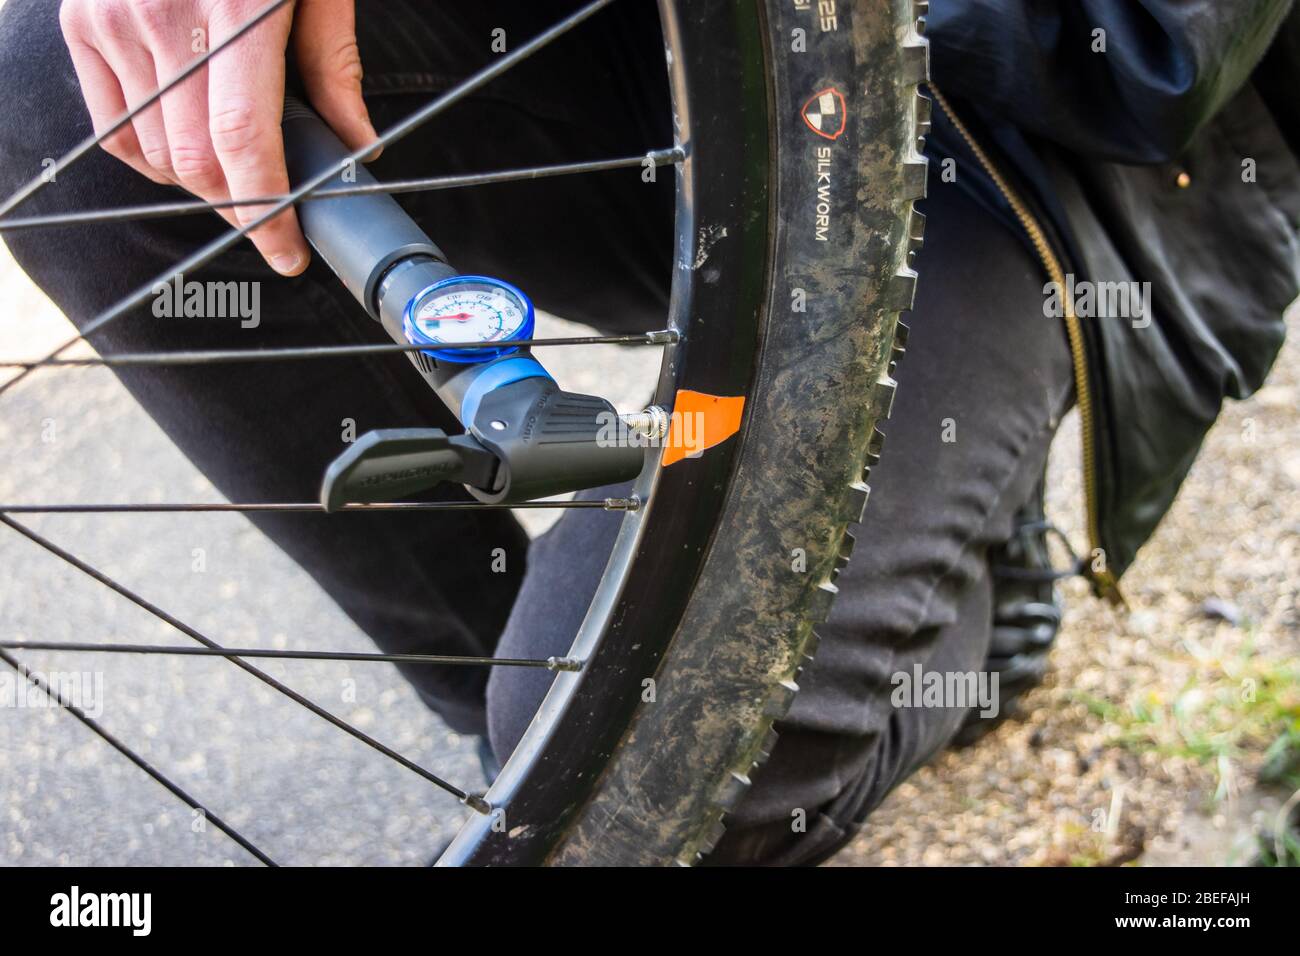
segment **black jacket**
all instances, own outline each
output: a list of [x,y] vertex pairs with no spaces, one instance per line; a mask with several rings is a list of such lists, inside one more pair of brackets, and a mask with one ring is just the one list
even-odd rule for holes
[[932,0],[928,23],[934,83],[952,111],[936,108],[930,146],[932,160],[956,159],[957,182],[1024,235],[1013,204],[976,159],[982,150],[1041,223],[1055,253],[1079,280],[1150,283],[1147,318],[1084,317],[1079,320],[1094,422],[1092,532],[1112,575],[1122,574],[1169,507],[1225,397],[1242,398],[1261,386],[1285,335],[1283,312],[1300,291],[1300,16],[1289,0]]

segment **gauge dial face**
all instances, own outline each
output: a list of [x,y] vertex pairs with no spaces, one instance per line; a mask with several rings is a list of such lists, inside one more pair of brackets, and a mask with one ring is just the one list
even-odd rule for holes
[[419,336],[430,344],[453,347],[458,344],[500,341],[518,337],[528,318],[528,308],[513,292],[490,283],[465,282],[431,290],[415,303],[411,311],[411,321]]

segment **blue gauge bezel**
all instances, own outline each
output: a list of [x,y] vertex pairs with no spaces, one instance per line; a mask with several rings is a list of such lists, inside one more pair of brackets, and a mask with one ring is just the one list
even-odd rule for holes
[[524,319],[517,331],[508,338],[500,340],[504,343],[532,338],[535,326],[535,312],[533,302],[522,290],[507,282],[490,276],[474,275],[457,275],[440,280],[430,285],[411,297],[404,311],[403,332],[409,342],[415,345],[429,344],[433,347],[419,351],[439,361],[464,364],[482,363],[518,351],[518,346],[504,345],[500,348],[464,349],[433,342],[419,329],[414,320],[414,308],[432,293],[458,285],[473,283],[494,286],[517,299],[524,307]]

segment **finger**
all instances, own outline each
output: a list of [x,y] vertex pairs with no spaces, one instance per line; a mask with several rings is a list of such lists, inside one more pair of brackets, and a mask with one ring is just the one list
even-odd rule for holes
[[[285,53],[292,12],[287,8],[253,30],[209,63],[209,124],[213,145],[233,200],[286,193],[289,188],[281,129],[285,72]],[[294,275],[305,269],[309,256],[294,210],[289,208],[252,232],[250,237],[269,264],[280,274]],[[250,11],[231,11],[225,6],[214,12],[210,26],[212,43],[216,45],[242,25],[234,16],[247,16]],[[271,206],[243,206],[235,208],[240,223],[246,225],[267,213]]]
[[[114,73],[96,49],[79,39],[68,38],[68,47],[95,133],[100,135],[114,123],[126,110],[125,96]],[[107,152],[149,179],[161,184],[171,184],[171,180],[155,170],[145,158],[132,125],[128,123],[102,141],[99,145]]]
[[[378,139],[362,95],[362,66],[356,37],[354,0],[301,0],[297,9],[293,32],[293,42],[299,70],[312,105],[350,150],[356,150]],[[377,158],[378,152],[369,158]]]
[[[161,102],[173,173],[180,185],[208,202],[218,203],[230,199],[227,183],[213,144],[209,126],[209,74],[206,66],[166,92]],[[175,76],[189,66],[192,58],[201,55],[203,50],[191,50],[192,35],[183,26],[172,35],[160,38],[153,46],[161,76]],[[239,221],[233,210],[217,210],[232,225],[239,226]]]
[[[115,76],[128,106],[134,107],[150,98],[158,90],[158,79],[153,57],[143,43],[144,39],[127,6],[109,2],[92,6],[91,24],[94,45]],[[146,162],[168,182],[175,182],[161,106],[154,103],[133,117],[132,124],[141,152]]]

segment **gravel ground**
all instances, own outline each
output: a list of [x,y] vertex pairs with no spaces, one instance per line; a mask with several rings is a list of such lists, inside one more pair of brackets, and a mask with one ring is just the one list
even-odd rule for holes
[[[1270,819],[1286,793],[1255,787],[1255,778],[1282,711],[1296,720],[1297,584],[1300,580],[1300,344],[1293,337],[1266,388],[1251,401],[1231,406],[1216,428],[1173,511],[1125,581],[1132,612],[1122,613],[1089,598],[1079,581],[1067,585],[1068,616],[1047,684],[1025,700],[1025,712],[970,750],[945,754],[896,791],[835,864],[1231,863],[1248,859],[1252,831]],[[31,654],[31,666],[47,670],[99,669],[104,681],[104,723],[284,863],[420,864],[460,818],[458,803],[219,660]],[[0,864],[246,864],[250,858],[65,714],[45,708],[16,708],[0,718]],[[27,522],[226,644],[368,650],[371,645],[296,566],[236,515],[191,517],[49,516]],[[215,492],[103,369],[41,373],[4,397],[0,500],[218,500]],[[0,535],[0,617],[6,637],[60,640],[179,641],[174,632],[12,533]],[[264,669],[429,768],[473,787],[482,783],[471,743],[448,731],[384,665],[266,662]],[[68,335],[68,323],[0,254],[0,355],[34,355]],[[645,350],[602,350],[588,366],[553,360],[568,388],[609,390],[601,371],[617,367],[625,387],[615,402],[629,409],[647,394],[657,359]],[[1054,455],[1049,510],[1080,541],[1076,424],[1067,420]],[[555,319],[550,335],[573,331]]]

